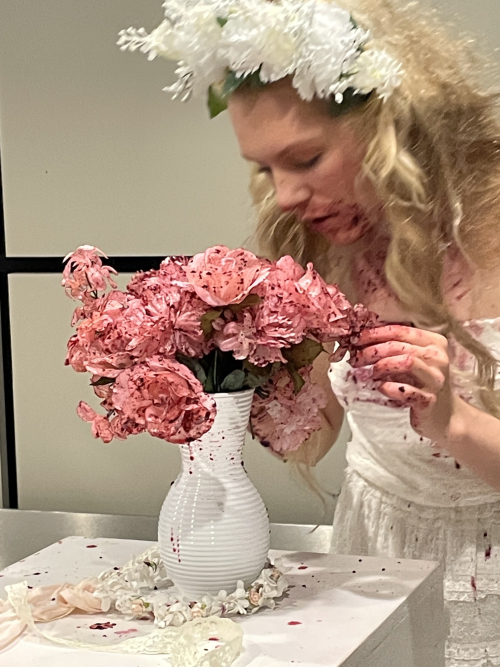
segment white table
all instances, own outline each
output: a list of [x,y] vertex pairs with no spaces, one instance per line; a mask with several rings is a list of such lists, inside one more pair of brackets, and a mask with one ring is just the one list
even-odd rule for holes
[[[273,552],[284,557],[292,569],[287,576],[293,588],[275,611],[265,610],[251,617],[238,617],[244,632],[244,651],[234,667],[282,667],[295,664],[310,667],[444,667],[444,628],[442,574],[436,563],[297,552]],[[0,582],[2,597],[4,586],[22,580],[33,586],[69,581],[75,583],[83,578],[97,575],[104,569],[123,564],[146,549],[152,543],[130,540],[71,537],[3,570]],[[0,667],[41,667],[47,665],[51,667],[154,667],[167,664],[161,656],[136,656],[95,653],[21,641],[9,651],[0,654]],[[81,640],[96,636],[103,642],[102,631],[92,631],[87,628],[96,622],[110,620],[109,616],[73,616],[44,627],[47,632],[67,635],[75,632]],[[109,634],[131,628],[130,622],[113,619],[117,624]]]

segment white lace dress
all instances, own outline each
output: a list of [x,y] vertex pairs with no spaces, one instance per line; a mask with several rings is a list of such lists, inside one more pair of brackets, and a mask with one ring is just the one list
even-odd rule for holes
[[[339,553],[418,559],[439,560],[445,567],[444,590],[449,629],[446,653],[446,667],[500,667],[500,494],[452,458],[436,449],[429,440],[419,437],[411,428],[408,411],[387,406],[371,381],[360,382],[347,361],[331,365],[330,377],[335,394],[346,409],[352,436],[347,452],[348,465],[334,520],[333,550]],[[500,359],[500,319],[468,323],[471,332]],[[472,362],[468,355],[456,353],[458,365],[463,369]]]

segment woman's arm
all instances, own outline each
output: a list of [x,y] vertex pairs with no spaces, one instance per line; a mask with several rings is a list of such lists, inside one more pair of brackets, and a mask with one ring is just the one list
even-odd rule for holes
[[328,452],[336,441],[343,423],[344,410],[333,393],[328,375],[329,365],[329,355],[323,353],[318,356],[313,365],[311,380],[323,387],[327,395],[328,401],[327,405],[322,412],[322,419],[323,425],[320,431],[316,432],[295,451],[285,453],[284,460],[299,463],[305,463],[312,466],[316,465]]
[[411,408],[411,424],[415,431],[431,440],[493,487],[500,491],[500,420],[468,404],[453,393],[450,381],[450,363],[446,338],[438,334],[410,327],[390,325],[363,332],[359,341],[359,350],[351,362],[354,367],[373,365],[373,378],[379,381],[379,391],[397,405]]
[[500,420],[468,404],[456,396],[453,415],[445,438],[438,444],[459,462],[472,470],[485,481],[500,492]]

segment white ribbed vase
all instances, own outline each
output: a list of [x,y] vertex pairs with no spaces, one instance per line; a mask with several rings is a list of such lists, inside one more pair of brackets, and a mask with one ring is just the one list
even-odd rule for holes
[[243,392],[214,394],[217,412],[212,428],[201,438],[188,445],[181,445],[182,469],[167,496],[160,514],[158,534],[161,556],[169,577],[182,592],[194,600],[207,593],[215,595],[221,590],[234,592],[238,580],[243,580],[246,586],[258,577],[268,556],[270,527],[267,511],[259,494],[244,470],[242,452],[254,390],[248,390]]

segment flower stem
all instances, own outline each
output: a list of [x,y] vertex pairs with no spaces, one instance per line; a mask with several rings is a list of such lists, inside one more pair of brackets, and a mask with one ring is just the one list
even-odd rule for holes
[[213,368],[214,372],[214,387],[216,392],[220,392],[219,380],[218,375],[218,370],[217,366],[219,351],[217,347],[215,350],[214,360],[214,364]]

